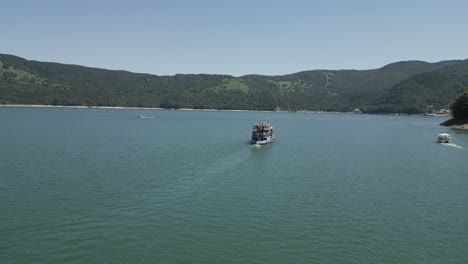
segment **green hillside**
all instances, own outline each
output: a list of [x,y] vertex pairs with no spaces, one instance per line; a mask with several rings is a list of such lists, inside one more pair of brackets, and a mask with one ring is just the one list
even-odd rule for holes
[[468,85],[468,61],[446,61],[435,63],[411,61],[393,63],[378,69],[368,70],[313,70],[278,76],[248,75],[240,77],[225,75],[197,74],[177,74],[173,76],[162,76],[101,69],[55,63],[31,61],[11,55],[0,55],[0,104],[37,104],[60,105],[109,106],[131,106],[146,107],[212,109],[280,110],[293,111],[303,110],[322,111],[350,111],[357,108],[370,112],[380,112],[384,113],[401,112],[415,113],[424,111],[426,105],[431,104],[440,108],[447,108],[459,93],[460,88]]
[[371,112],[398,113],[419,113],[425,111],[427,106],[432,105],[434,109],[448,109],[450,105],[464,87],[468,86],[468,59],[460,63],[452,64],[435,70],[414,75],[395,85],[384,94],[380,100],[371,106],[367,107],[367,111]]
[[452,104],[451,107],[453,115],[454,118],[467,120],[468,118],[468,87],[462,91],[462,92],[456,99]]

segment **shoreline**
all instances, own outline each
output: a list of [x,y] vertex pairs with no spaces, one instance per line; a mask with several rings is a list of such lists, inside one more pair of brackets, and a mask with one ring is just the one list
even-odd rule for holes
[[0,107],[13,107],[36,108],[62,108],[85,109],[111,109],[134,110],[152,110],[185,111],[200,111],[223,112],[262,112],[275,113],[273,112],[282,113],[313,113],[336,114],[353,114],[353,112],[336,112],[314,111],[309,111],[303,110],[291,112],[285,111],[256,110],[230,109],[232,110],[220,109],[204,109],[182,108],[163,108],[153,107],[155,108],[149,107],[136,107],[102,106],[74,106],[52,105],[48,105],[26,104],[0,104]]
[[448,120],[447,120],[440,124],[441,126],[445,126],[451,128],[451,129],[464,130],[468,130],[468,119],[453,118]]
[[[84,109],[105,109],[138,110],[152,110],[187,111],[215,111],[238,112],[274,112],[276,111],[258,110],[240,110],[235,109],[231,110],[215,109],[203,109],[181,108],[170,108],[148,107],[131,107],[109,106],[75,106],[53,105],[47,105],[25,104],[0,104],[0,107],[9,107],[40,108],[61,108]],[[283,111],[286,112],[288,111]]]
[[15,107],[36,108],[65,108],[86,109],[144,109],[150,110],[152,109],[157,110],[161,110],[164,108],[153,108],[133,107],[119,107],[99,106],[72,106],[54,105],[50,105],[22,104],[0,104],[0,107]]
[[294,113],[317,114],[358,114],[377,115],[400,116],[417,116],[440,117],[449,117],[449,114],[433,114],[431,115],[423,114],[391,113],[373,113],[351,112],[325,111],[311,111],[307,110],[289,111],[282,111],[260,110],[253,110],[233,109],[229,110],[223,109],[204,109],[182,108],[171,108],[149,107],[131,107],[109,106],[75,106],[53,105],[26,104],[0,104],[0,107],[14,107],[37,108],[61,108],[84,109],[101,109],[142,110],[152,110],[187,111],[198,111],[221,112],[250,112],[283,113]]
[[458,125],[450,126],[450,128],[458,130],[468,130],[468,123],[463,125]]

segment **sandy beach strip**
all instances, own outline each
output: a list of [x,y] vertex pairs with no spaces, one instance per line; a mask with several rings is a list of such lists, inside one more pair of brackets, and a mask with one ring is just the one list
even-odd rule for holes
[[164,108],[159,108],[139,107],[121,107],[101,106],[73,106],[53,105],[39,105],[19,104],[0,104],[0,107],[20,107],[41,108],[68,108],[89,109],[134,109],[139,110],[137,109],[152,110],[161,110]]
[[114,109],[137,110],[166,110],[189,111],[210,111],[214,112],[218,111],[235,112],[274,112],[276,111],[258,110],[235,110],[213,109],[203,109],[181,108],[173,109],[165,108],[161,108],[153,107],[155,108],[147,107],[124,107],[102,106],[73,106],[51,105],[46,105],[14,104],[0,104],[0,107],[19,107],[42,108],[67,108],[90,109]]

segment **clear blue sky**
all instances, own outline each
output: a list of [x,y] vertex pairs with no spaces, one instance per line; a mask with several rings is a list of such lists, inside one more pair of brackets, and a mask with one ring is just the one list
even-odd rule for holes
[[358,1],[310,0],[269,1],[241,0],[232,1],[212,0],[135,1],[65,0],[20,0],[8,1],[0,1],[1,21],[0,53],[12,54],[29,59],[165,75],[180,73],[203,73],[241,75],[252,73],[271,75],[284,74],[313,69],[365,69],[378,68],[392,62],[404,60],[421,60],[433,62],[443,60],[468,58],[468,1],[446,0],[395,0],[389,1],[367,0]]

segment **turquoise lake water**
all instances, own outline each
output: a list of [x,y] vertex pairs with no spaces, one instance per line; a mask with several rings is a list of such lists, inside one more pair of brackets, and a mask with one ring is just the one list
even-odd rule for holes
[[[0,108],[0,263],[243,263],[468,263],[468,133],[439,126],[446,118],[429,117],[332,114],[91,109],[12,108]],[[275,127],[277,140],[274,144],[258,147],[249,144],[252,123],[267,120]],[[447,132],[452,135],[453,145],[435,144],[437,133]],[[154,118],[136,118],[140,115]]]

